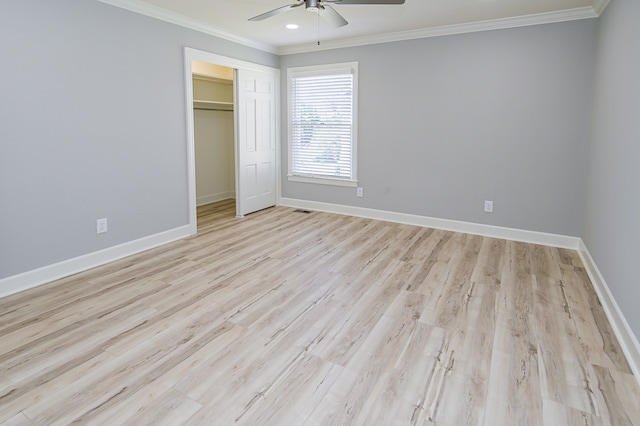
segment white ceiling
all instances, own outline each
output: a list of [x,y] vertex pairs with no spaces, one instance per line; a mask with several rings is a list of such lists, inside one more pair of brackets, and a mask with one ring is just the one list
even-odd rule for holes
[[[249,22],[249,18],[282,6],[297,3],[296,0],[99,0],[104,2],[229,39],[270,52],[282,54],[309,51],[314,49],[339,47],[475,31],[597,17],[610,0],[406,0],[405,5],[333,5],[335,9],[350,23],[346,27],[334,28],[322,20],[318,20],[317,14],[305,11],[303,6],[259,22]],[[290,23],[298,24],[299,28],[295,30],[286,29],[285,25]],[[321,46],[317,47],[318,33]]]

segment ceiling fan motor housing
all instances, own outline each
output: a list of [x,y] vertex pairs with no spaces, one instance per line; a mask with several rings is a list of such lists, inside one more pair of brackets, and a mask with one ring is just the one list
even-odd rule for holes
[[320,0],[306,0],[305,2],[305,6],[306,10],[311,11],[316,11],[320,8],[319,7]]

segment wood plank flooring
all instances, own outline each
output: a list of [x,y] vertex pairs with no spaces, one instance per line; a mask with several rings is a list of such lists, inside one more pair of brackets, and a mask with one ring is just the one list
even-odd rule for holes
[[236,220],[232,200],[199,208],[199,235],[0,300],[0,425],[98,424],[231,425],[640,425],[640,392],[577,254],[572,251],[359,218],[276,207]]

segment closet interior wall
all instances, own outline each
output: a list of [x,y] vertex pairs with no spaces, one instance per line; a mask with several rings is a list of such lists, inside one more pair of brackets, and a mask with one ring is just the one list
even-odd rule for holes
[[194,75],[193,80],[194,110],[194,124],[196,163],[196,191],[197,205],[199,206],[235,197],[234,136],[233,87],[233,80],[227,80],[204,76]]

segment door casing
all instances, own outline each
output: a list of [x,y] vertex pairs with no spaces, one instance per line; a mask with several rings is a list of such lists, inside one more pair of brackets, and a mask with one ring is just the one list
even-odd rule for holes
[[[281,179],[280,166],[280,100],[279,95],[280,69],[270,67],[191,48],[185,46],[184,54],[186,106],[187,142],[188,201],[189,219],[189,234],[197,234],[196,178],[195,163],[195,147],[193,103],[192,61],[195,60],[223,66],[235,69],[272,73],[274,77],[276,100],[275,113],[273,118],[275,121],[274,126],[276,133],[276,205],[280,200]],[[235,167],[236,181],[236,199],[241,196],[238,156],[239,141],[238,136],[238,120],[237,115],[234,111],[234,126],[236,130],[234,134]],[[234,104],[237,104],[237,90],[234,90]],[[236,206],[236,215],[242,217],[238,206]]]

